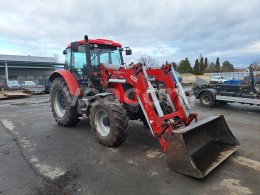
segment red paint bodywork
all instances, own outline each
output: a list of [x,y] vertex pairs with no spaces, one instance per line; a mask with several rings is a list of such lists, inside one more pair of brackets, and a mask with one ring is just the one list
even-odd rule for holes
[[[120,43],[112,41],[113,40],[99,39],[90,39],[87,41],[91,44],[106,45],[118,47],[122,47],[122,45]],[[85,44],[85,40],[79,40],[81,41],[77,41],[78,45],[83,45]],[[66,47],[69,48],[71,47],[71,44],[70,44]]]
[[70,71],[66,70],[57,70],[59,71],[55,71],[50,77],[49,80],[52,82],[55,78],[60,77],[62,77],[64,79],[68,86],[69,90],[71,94],[71,95],[76,96],[81,96],[82,94],[82,92],[78,83],[76,79],[72,73]]

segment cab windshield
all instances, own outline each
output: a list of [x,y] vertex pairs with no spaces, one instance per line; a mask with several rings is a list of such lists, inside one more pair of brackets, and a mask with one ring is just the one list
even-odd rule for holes
[[[121,65],[123,64],[121,48],[112,46],[91,44],[90,47],[90,51],[91,65],[93,66],[97,66],[101,64],[106,64]],[[72,52],[72,56],[71,54],[71,50],[67,49],[66,61],[68,65],[71,61],[71,68],[75,73],[76,71],[79,76],[83,76],[84,65],[85,67],[86,65],[86,55],[85,46],[79,46],[77,52]],[[72,58],[72,59],[69,58],[73,57]]]
[[123,64],[122,59],[121,52],[119,47],[99,46],[100,47],[92,47],[90,51],[91,65],[98,66],[96,65],[105,64],[121,65]]
[[[102,46],[98,46],[100,47],[91,47],[90,51],[91,65],[92,65],[96,66],[101,64],[105,64],[122,65],[123,63],[120,47]],[[82,66],[86,64],[86,58],[85,47],[83,46],[79,46],[78,52],[73,52],[73,56],[72,63],[75,67],[84,67]]]

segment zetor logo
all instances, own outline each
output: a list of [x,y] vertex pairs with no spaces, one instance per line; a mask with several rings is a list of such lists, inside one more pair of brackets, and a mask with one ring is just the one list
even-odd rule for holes
[[106,40],[105,44],[112,45],[112,43],[111,42],[107,42]]
[[133,80],[134,82],[138,82],[138,80],[135,76],[131,75],[130,77],[132,81]]

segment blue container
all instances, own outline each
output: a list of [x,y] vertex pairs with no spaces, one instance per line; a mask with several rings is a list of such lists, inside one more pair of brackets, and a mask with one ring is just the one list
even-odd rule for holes
[[241,81],[237,79],[230,79],[232,80],[228,80],[223,82],[224,84],[235,85],[240,85],[240,83]]

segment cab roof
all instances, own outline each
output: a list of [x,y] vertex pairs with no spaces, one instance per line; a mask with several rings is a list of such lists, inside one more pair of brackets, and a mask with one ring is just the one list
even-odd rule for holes
[[[91,44],[106,45],[118,47],[122,47],[122,45],[120,43],[112,41],[113,40],[101,39],[88,39],[88,42]],[[85,44],[85,40],[81,40],[77,41],[78,45],[83,45]],[[71,44],[70,44],[66,47],[69,48],[71,47]]]

